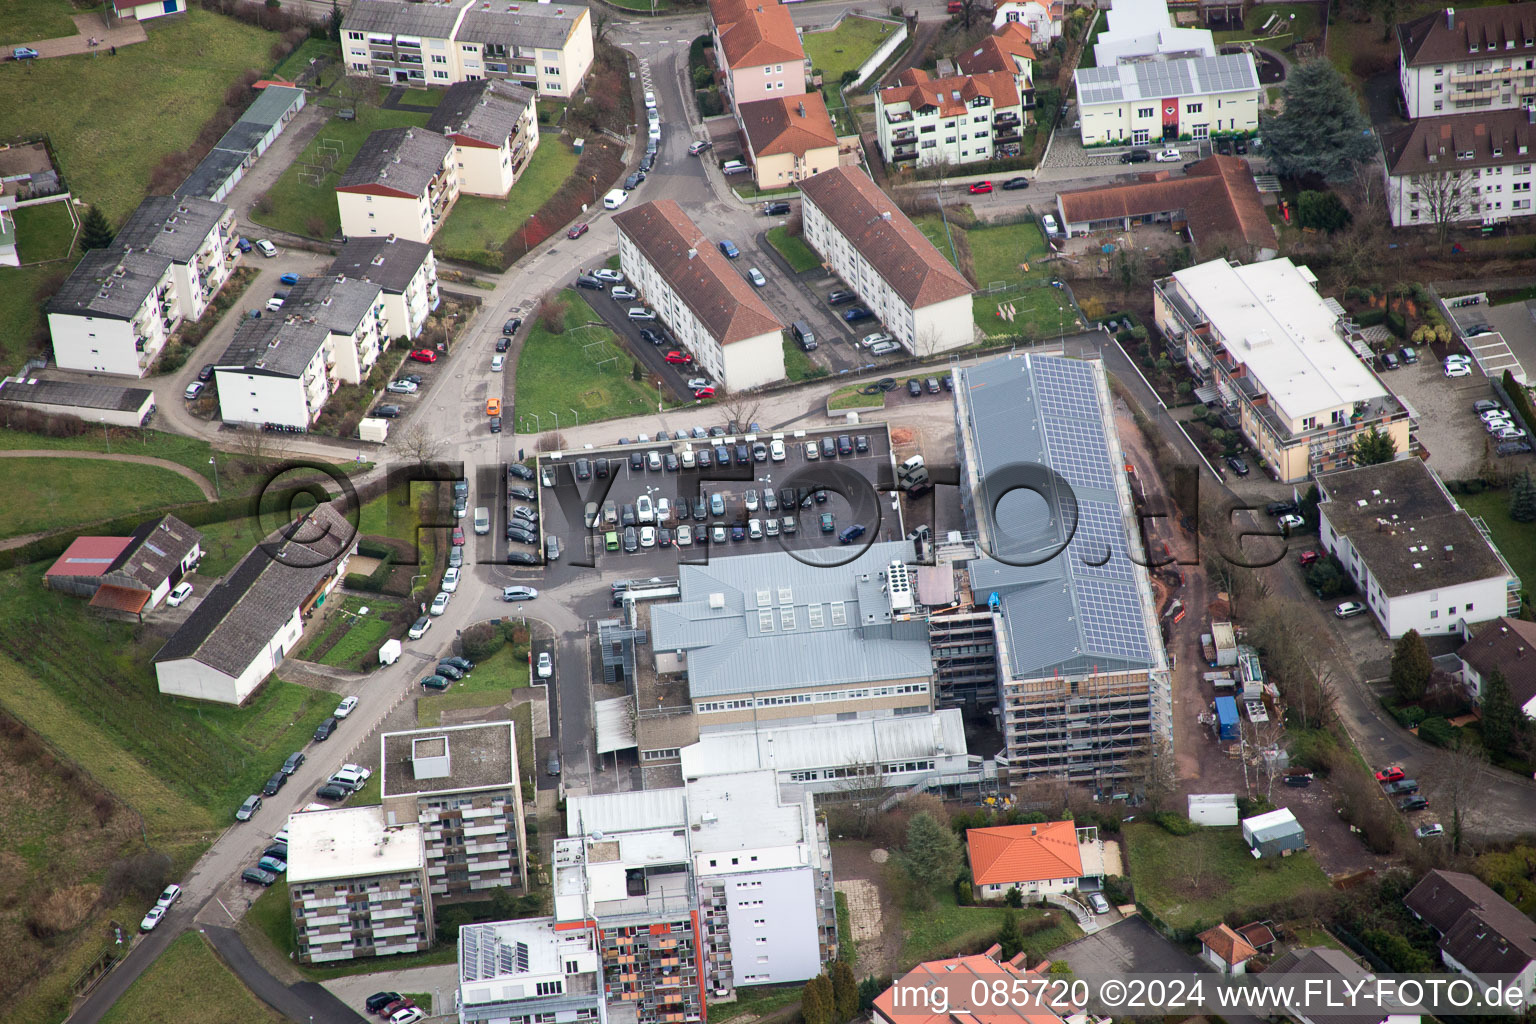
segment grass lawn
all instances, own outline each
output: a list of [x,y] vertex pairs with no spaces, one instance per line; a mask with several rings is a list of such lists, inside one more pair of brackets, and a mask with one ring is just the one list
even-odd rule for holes
[[176,939],[102,1018],[102,1024],[126,1024],[145,1021],[175,1021],[179,1024],[278,1024],[283,1018],[254,996],[217,956],[201,935],[189,932]]
[[73,35],[77,32],[70,15],[76,12],[68,0],[0,0],[0,44],[7,48],[21,44]]
[[75,226],[69,202],[60,202],[20,208],[15,211],[17,250],[23,262],[31,263],[62,258],[68,256],[74,244]]
[[[400,103],[425,106],[438,106],[446,91],[441,89],[413,89],[407,88],[402,90]],[[392,85],[382,84],[378,88],[381,103],[395,87]]]
[[[0,266],[0,373],[9,373],[18,368],[32,355],[48,352],[49,348],[39,292],[44,291],[51,295],[55,286],[73,266],[69,263],[21,267]],[[20,258],[27,258],[23,250]]]
[[[902,916],[904,939],[899,970],[905,970],[923,960],[979,952],[992,942],[1001,925],[1005,909],[1001,907],[961,907],[956,904],[953,891],[947,889],[938,894],[935,906],[924,910],[905,910]],[[1068,914],[1063,910],[1044,911],[1034,908],[1023,908],[1015,911],[1021,927],[1047,913],[1053,914],[1059,924],[1023,937],[1023,949],[1027,951],[1031,962],[1041,959],[1050,951],[1081,936],[1082,932]]]
[[564,334],[552,334],[536,319],[532,320],[517,366],[515,405],[518,431],[554,429],[556,419],[569,417],[574,409],[582,423],[648,413],[656,408],[659,390],[647,380],[634,381],[630,373],[635,359],[617,344],[614,333],[605,326],[584,326],[598,317],[573,289],[565,289],[557,296],[566,306]]
[[196,485],[167,469],[130,463],[60,458],[0,458],[0,493],[28,496],[26,501],[11,501],[0,506],[0,536],[8,537],[104,519],[133,512],[200,500],[202,496]]
[[[200,473],[211,480],[215,472],[208,460],[216,455],[222,484],[227,488],[233,477],[239,476],[244,457],[236,454],[213,450],[207,441],[153,430],[141,430],[126,436],[120,434],[108,440],[101,431],[92,431],[73,437],[56,438],[0,428],[0,450],[95,451],[148,456],[178,463]],[[225,495],[234,493],[226,488]],[[0,286],[0,296],[5,292]]]
[[[386,128],[424,125],[429,115],[415,112],[395,111],[365,105],[356,108],[356,121],[343,121],[333,117],[265,194],[272,207],[268,214],[251,210],[253,221],[278,229],[305,236],[328,239],[340,230],[340,222],[335,187],[363,143],[372,131]],[[321,173],[318,185],[312,184],[311,172]],[[333,161],[328,171],[324,166],[326,160]]]
[[[399,608],[401,602],[387,597],[371,595],[347,595],[339,608],[328,611],[329,620],[325,629],[318,633],[300,656],[304,660],[317,660],[317,652],[334,638],[339,637],[318,659],[321,664],[352,671],[362,671],[375,664],[378,649],[389,636],[391,627],[388,616]],[[359,613],[365,606],[369,610],[366,616]]]
[[885,404],[884,393],[873,395],[860,394],[859,389],[864,385],[850,385],[833,392],[828,399],[828,409],[834,411],[841,410],[883,408]]
[[340,58],[340,46],[326,39],[308,38],[275,68],[274,75],[279,80],[292,81],[306,70],[313,59],[329,56],[336,60]]
[[1255,861],[1248,851],[1237,827],[1203,827],[1190,836],[1174,836],[1154,824],[1136,823],[1125,827],[1129,876],[1135,885],[1138,899],[1173,929],[1200,929],[1220,921],[1228,910],[1261,908],[1311,889],[1328,890],[1328,881],[1309,853],[1301,852],[1288,857]]
[[787,227],[782,225],[769,230],[766,235],[768,241],[786,260],[797,274],[820,267],[820,258],[800,236],[790,234]]
[[858,69],[896,28],[895,23],[856,16],[851,16],[843,19],[836,29],[828,32],[806,32],[802,38],[803,46],[814,71],[821,74],[825,83],[838,84],[846,71]]
[[706,1020],[711,1024],[720,1024],[741,1017],[758,1018],[783,1008],[797,1001],[801,996],[804,986],[800,984],[749,986],[738,988],[736,999],[729,1003],[708,1005]]
[[1244,21],[1244,27],[1249,38],[1262,39],[1259,33],[1272,15],[1278,15],[1277,27],[1284,25],[1279,34],[1288,34],[1295,39],[1304,40],[1321,37],[1321,27],[1318,6],[1310,3],[1298,4],[1277,3],[1256,5],[1247,12]]
[[1108,27],[1107,11],[1098,11],[1094,26],[1083,48],[1078,68],[1089,68],[1096,67],[1096,59],[1094,51],[1094,45],[1099,37]]
[[449,693],[498,693],[505,701],[510,690],[528,686],[530,681],[529,656],[529,645],[508,643],[488,658],[476,663],[476,667],[462,680],[454,683]]
[[[1010,289],[991,295],[978,292],[973,301],[973,317],[984,333],[991,335],[1021,334],[1038,340],[1073,328],[1077,317],[1064,291],[1050,286],[1055,276],[1048,263],[1040,261],[1048,249],[1038,226],[1031,222],[1010,225],[980,226],[965,230],[951,219],[946,233],[944,221],[936,214],[927,214],[915,221],[923,233],[958,267],[959,261],[949,239],[954,237],[956,250],[968,243],[976,278],[982,290],[997,284]],[[1011,303],[1016,311],[1013,322],[998,316],[999,302]]]
[[1471,515],[1481,517],[1487,525],[1496,545],[1524,584],[1527,591],[1536,590],[1536,525],[1515,522],[1509,515],[1510,491],[1500,490],[1473,495],[1459,494],[1454,500]]
[[[434,240],[434,249],[444,255],[498,268],[504,265],[501,247],[561,187],[574,171],[578,158],[566,137],[546,135],[542,137],[529,165],[505,199],[462,195]],[[514,259],[524,254],[514,253]]]
[[[268,941],[285,959],[296,951],[289,907],[289,889],[286,881],[280,879],[253,902],[246,915],[242,931],[249,941],[253,932]],[[377,958],[366,957],[332,966],[310,966],[294,962],[293,966],[309,980],[318,981],[385,970],[401,970],[416,967],[455,963],[457,958],[456,944],[448,943],[424,953],[397,955]],[[155,1016],[154,1020],[174,1021],[181,1024],[181,1019]]]
[[814,362],[811,358],[798,344],[791,340],[787,331],[782,337],[782,346],[787,378],[792,381],[803,381],[827,376],[830,371]]

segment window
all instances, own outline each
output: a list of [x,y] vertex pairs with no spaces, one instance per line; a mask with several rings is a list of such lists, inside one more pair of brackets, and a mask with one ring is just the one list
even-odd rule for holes
[[1203,103],[1192,103],[1186,104],[1186,108],[1185,112],[1190,114],[1201,113],[1203,110]]
[[556,77],[560,76],[560,69],[557,67],[545,66],[543,70],[545,75]]
[[1430,619],[1433,620],[1438,619],[1439,613],[1438,609],[1432,609],[1430,613]]
[[563,992],[563,981],[554,981],[538,982],[536,985],[536,994],[540,996],[544,996],[560,994]]

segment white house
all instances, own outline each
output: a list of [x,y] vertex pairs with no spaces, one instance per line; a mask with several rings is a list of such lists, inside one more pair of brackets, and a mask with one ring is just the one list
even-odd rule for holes
[[730,391],[746,390],[785,378],[782,325],[747,281],[672,200],[658,200],[613,215],[618,230],[621,267],[635,289],[717,386]]
[[1443,223],[1492,224],[1530,216],[1533,212],[1532,183],[1533,147],[1536,143],[1536,107],[1525,109],[1493,109],[1421,118],[1380,136],[1388,213],[1394,226],[1438,226]]
[[1116,0],[1105,14],[1108,28],[1099,34],[1094,46],[1095,63],[1102,68],[1126,62],[1150,59],[1155,60],[1217,56],[1217,51],[1212,32],[1205,29],[1175,27],[1164,0]]
[[372,132],[343,174],[336,188],[342,233],[348,237],[393,235],[417,242],[429,242],[459,196],[459,182],[453,144],[439,134],[420,128],[391,128]]
[[109,248],[88,251],[45,307],[57,365],[61,368],[141,378],[148,372],[181,320],[180,305],[172,260],[162,255],[135,250],[123,251]]
[[910,352],[923,356],[972,344],[975,338],[970,284],[883,191],[860,168],[840,167],[809,178],[801,183],[803,238],[872,311],[887,331]]
[[1458,506],[1435,474],[1419,458],[1409,457],[1386,463],[1329,473],[1316,477],[1322,500],[1318,507],[1320,544],[1339,559],[1387,635],[1396,639],[1412,629],[1424,635],[1461,633],[1463,625],[1518,614],[1521,581],[1468,514]]
[[876,122],[880,151],[887,164],[896,167],[909,160],[921,167],[942,161],[955,166],[984,161],[1018,153],[1024,113],[1014,75],[1001,71],[933,79],[922,69],[906,69],[898,77],[898,84],[879,91],[876,96]]
[[1523,108],[1536,99],[1536,31],[1532,31],[1536,4],[1527,3],[1457,9],[1448,7],[1395,27],[1399,50],[1399,85],[1409,118]]
[[1221,134],[1245,134],[1257,131],[1262,92],[1252,54],[1242,53],[1209,57],[1141,61],[1077,69],[1074,73],[1081,121],[1080,132],[1084,146],[1116,144],[1149,145],[1180,140],[1202,140]]
[[1484,698],[1488,678],[1495,671],[1500,673],[1509,687],[1512,699],[1527,718],[1536,720],[1536,623],[1504,616],[1476,629],[1473,634],[1456,652],[1462,667],[1462,679],[1472,697],[1480,703]]
[[139,0],[113,0],[113,6],[118,17],[125,20],[132,19],[142,22],[166,15],[186,12],[187,7],[186,0],[153,0],[146,2]]
[[440,306],[436,259],[430,245],[391,236],[368,236],[348,239],[326,273],[332,277],[344,277],[376,284],[381,288],[383,304],[383,334],[387,339],[419,337],[428,315]]
[[469,194],[504,198],[526,169],[539,143],[534,90],[514,83],[492,80],[457,83],[449,87],[427,124],[427,129],[444,135],[453,145],[460,190]]
[[342,513],[328,502],[268,535],[198,602],[193,611],[153,658],[160,693],[234,705],[242,704],[280,663],[300,639],[305,620],[314,604],[338,585],[357,542],[357,531]]
[[1063,4],[1057,0],[1048,4],[1033,0],[1007,0],[994,7],[994,29],[999,29],[1008,24],[1019,24],[1028,28],[1033,42],[1039,47],[1047,47],[1060,36]]
[[1404,899],[1404,904],[1415,917],[1425,922],[1440,936],[1439,945],[1442,961],[1451,969],[1490,985],[1514,986],[1528,1007],[1536,996],[1536,922],[1471,874],[1436,869],[1429,871]]

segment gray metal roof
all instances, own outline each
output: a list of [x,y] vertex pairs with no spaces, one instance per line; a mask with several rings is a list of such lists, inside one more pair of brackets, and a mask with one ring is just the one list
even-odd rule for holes
[[1145,100],[1159,101],[1171,97],[1184,98],[1241,91],[1257,91],[1259,83],[1253,57],[1246,53],[1166,60],[1151,60],[1078,70],[1074,74],[1080,101],[1084,105]]
[[265,373],[272,376],[299,377],[323,347],[332,332],[324,325],[302,321],[265,317],[261,319],[248,319],[238,327],[230,344],[216,363],[217,367]]
[[432,180],[443,168],[445,161],[453,147],[443,136],[422,128],[403,127],[373,131],[368,137],[342,176],[337,188],[344,188],[377,184],[419,196],[425,194]]
[[433,251],[427,244],[387,236],[356,236],[348,239],[327,272],[332,277],[341,276],[373,282],[381,287],[384,292],[402,295]]
[[566,834],[572,836],[590,835],[595,832],[610,833],[647,829],[685,826],[688,822],[686,790],[681,787],[597,794],[572,795],[567,798]]
[[[208,197],[216,193],[251,155],[251,148],[237,149],[215,147],[174,191],[176,196]],[[240,129],[231,128],[230,135]],[[225,145],[224,139],[219,146]]]
[[354,333],[373,305],[381,300],[382,289],[378,284],[359,279],[349,279],[303,277],[291,288],[281,310],[283,318],[289,320],[296,318],[320,324],[336,334],[350,335]]
[[169,258],[158,254],[101,249],[87,252],[46,307],[47,313],[92,316],[126,320],[132,319],[172,265]]
[[278,85],[268,85],[262,89],[260,94],[237,120],[237,124],[253,124],[269,128],[281,121],[288,111],[303,100],[305,93],[302,88]]
[[534,101],[535,93],[529,88],[514,83],[483,79],[478,81],[458,83],[449,87],[425,126],[430,130],[445,135],[458,134],[497,146],[503,145],[517,128],[525,112]]
[[577,20],[586,12],[586,8],[578,5],[548,3],[512,2],[505,0],[479,0],[465,16],[456,37],[464,42],[497,43],[509,46],[563,49]]
[[7,379],[0,381],[0,400],[31,404],[43,404],[112,411],[140,411],[153,400],[153,393],[150,389],[120,387],[104,384],[31,378],[25,379]]
[[[1161,639],[1145,602],[1152,600],[1145,569],[1130,559],[1125,515],[1133,515],[1118,459],[1118,444],[1108,424],[1108,394],[1100,364],[1049,355],[998,359],[961,370],[957,389],[963,424],[975,447],[978,515],[990,550],[1008,562],[985,558],[970,562],[971,587],[977,604],[985,605],[993,592],[999,594],[1006,626],[1012,678],[1149,668],[1162,664]],[[1066,485],[1057,501],[1061,514],[1052,517],[1044,499],[1007,480],[1006,468],[1020,463],[1049,467]],[[1069,514],[1075,496],[1076,525]],[[1064,541],[1066,549],[1048,557]]]
[[701,733],[698,742],[681,749],[682,772],[686,778],[770,768],[785,771],[864,764],[868,765],[966,753],[964,720],[960,708],[946,708],[924,715],[903,715],[884,718],[779,726],[763,723],[758,727]]
[[212,196],[249,159],[253,158],[255,148],[274,126],[292,109],[304,101],[305,90],[295,87],[268,85],[180,186],[174,191],[177,196]]
[[452,0],[446,3],[403,2],[399,0],[354,0],[343,19],[343,30],[369,32],[387,35],[403,35],[426,38],[450,39],[461,12],[472,0]]
[[151,196],[143,200],[120,229],[114,239],[112,248],[148,251],[166,256],[178,263],[189,263],[229,209],[225,204],[195,197]]
[[874,579],[893,561],[910,562],[914,556],[909,542],[875,543],[846,566],[815,566],[781,551],[710,559],[708,566],[680,565],[681,601],[651,607],[652,649],[685,651],[690,695],[696,699],[732,694],[931,676],[931,661],[925,628],[910,631],[905,622],[893,621],[887,598],[859,577]]

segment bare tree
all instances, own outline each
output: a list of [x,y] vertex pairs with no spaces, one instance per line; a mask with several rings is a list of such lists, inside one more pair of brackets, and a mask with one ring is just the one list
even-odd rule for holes
[[914,354],[920,359],[925,359],[939,351],[942,338],[936,327],[929,325],[914,335],[913,340]]
[[760,396],[752,393],[733,391],[727,393],[720,404],[726,412],[731,423],[736,425],[733,430],[747,430],[758,414],[761,403]]
[[286,436],[256,429],[243,429],[236,432],[230,443],[230,449],[245,458],[252,461],[280,460],[288,458],[291,452],[281,439]]
[[425,465],[439,460],[443,453],[445,445],[441,439],[433,435],[424,424],[417,422],[412,424],[391,440],[390,447],[401,456],[412,459],[420,465]]
[[601,43],[605,41],[612,24],[613,15],[610,9],[603,5],[593,5],[591,17],[591,31],[594,42]]
[[1473,188],[1476,180],[1467,170],[1439,170],[1412,176],[1406,188],[1417,191],[1421,206],[1436,229],[1438,244],[1444,245],[1450,227],[1453,222],[1465,219],[1473,210]]
[[1450,810],[1448,828],[1453,852],[1458,854],[1465,839],[1466,818],[1470,809],[1478,800],[1486,786],[1483,776],[1487,763],[1486,755],[1478,748],[1460,747],[1441,751],[1435,759],[1430,787],[1439,805]]
[[1355,164],[1353,172],[1353,182],[1355,198],[1362,206],[1371,207],[1380,198],[1383,187],[1382,168],[1380,164],[1374,161],[1367,162],[1363,161]]

